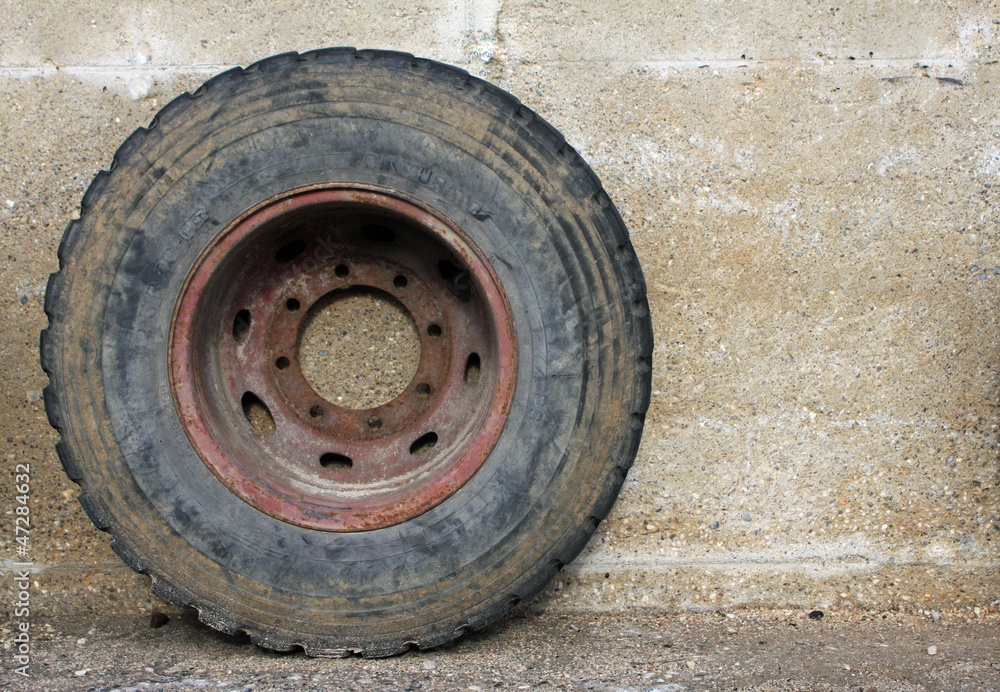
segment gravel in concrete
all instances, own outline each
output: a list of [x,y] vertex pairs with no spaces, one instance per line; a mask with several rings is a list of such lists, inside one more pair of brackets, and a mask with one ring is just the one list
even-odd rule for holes
[[631,611],[608,614],[564,612],[531,605],[483,632],[470,634],[449,648],[410,653],[392,659],[308,659],[300,653],[279,654],[259,649],[243,639],[218,634],[200,625],[190,613],[174,612],[168,623],[152,630],[148,617],[130,616],[57,624],[38,636],[28,683],[3,670],[15,690],[83,691],[204,689],[231,690],[389,690],[430,692],[440,690],[572,690],[664,692],[686,690],[866,690],[870,691],[981,690],[1000,688],[997,616],[971,621],[950,615],[940,620],[889,613],[860,616],[835,612],[813,620],[805,611],[716,613],[671,615]]

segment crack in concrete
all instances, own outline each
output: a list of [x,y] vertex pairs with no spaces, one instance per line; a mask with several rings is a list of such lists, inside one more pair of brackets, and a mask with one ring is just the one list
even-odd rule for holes
[[[664,70],[674,69],[681,70],[710,68],[727,69],[743,69],[761,65],[769,67],[779,66],[788,68],[803,67],[833,68],[848,66],[858,67],[921,68],[928,67],[960,69],[947,59],[898,58],[860,61],[832,60],[819,62],[805,59],[796,61],[785,59],[737,60],[712,58],[707,60],[691,59],[642,61],[622,60],[578,60],[556,59],[535,63],[542,66],[609,65]],[[125,63],[101,65],[59,65],[45,64],[21,66],[0,66],[0,77],[23,79],[64,75],[76,77],[114,77],[204,75],[213,75],[238,66],[233,64],[211,64],[137,65]],[[503,8],[502,3],[495,3],[498,7],[491,20],[484,22],[478,17],[473,23],[475,27],[464,30],[465,38],[462,43],[477,57],[475,48],[480,44],[499,43],[498,27]],[[968,63],[965,68],[983,66],[992,63]]]

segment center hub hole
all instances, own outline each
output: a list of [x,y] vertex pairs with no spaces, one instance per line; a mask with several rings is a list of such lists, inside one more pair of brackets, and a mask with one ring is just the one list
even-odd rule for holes
[[303,374],[308,382],[319,395],[338,406],[351,409],[373,408],[389,402],[403,392],[415,375],[420,357],[420,337],[413,319],[405,307],[388,293],[366,286],[333,291],[317,301],[310,309],[302,323],[299,339],[299,358]]

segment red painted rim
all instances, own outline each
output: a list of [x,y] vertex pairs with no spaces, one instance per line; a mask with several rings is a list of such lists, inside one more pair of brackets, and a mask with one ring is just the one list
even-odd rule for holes
[[[398,193],[370,186],[340,184],[296,190],[253,209],[220,233],[189,274],[174,314],[170,338],[171,382],[181,421],[195,449],[214,474],[234,493],[264,513],[296,525],[327,531],[360,531],[390,526],[421,514],[456,492],[480,468],[494,447],[507,417],[517,376],[516,341],[506,295],[484,255],[460,229],[444,217]],[[366,410],[345,408],[323,398],[308,382],[299,364],[298,344],[302,321],[313,304],[334,292],[358,287],[386,294],[406,308],[420,335],[420,356],[415,376],[396,398]]]

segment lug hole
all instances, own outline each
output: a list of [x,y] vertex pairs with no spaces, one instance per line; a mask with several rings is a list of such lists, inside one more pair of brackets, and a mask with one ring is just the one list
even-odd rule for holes
[[269,436],[274,434],[276,430],[274,419],[267,405],[253,392],[248,391],[243,394],[241,401],[241,406],[245,417],[252,427],[262,436]]
[[481,366],[481,361],[480,356],[476,353],[472,353],[468,356],[465,371],[465,381],[467,385],[473,385],[477,384],[480,376]]
[[290,360],[286,357],[282,356],[277,358],[275,362],[275,366],[280,370],[284,370],[290,367]]
[[338,453],[325,453],[320,458],[320,464],[325,468],[337,471],[345,471],[351,469],[353,465],[352,459],[345,455]]
[[301,306],[300,301],[294,298],[290,298],[286,303],[286,306],[289,311],[296,311],[300,309]]
[[315,405],[310,408],[309,413],[312,418],[321,418],[325,412],[322,406],[318,405]]
[[337,277],[343,278],[347,276],[350,272],[349,267],[345,264],[338,264],[334,270]]
[[434,432],[428,432],[415,440],[411,445],[409,451],[412,456],[417,456],[425,453],[435,446],[438,440],[438,435]]
[[304,240],[300,239],[295,239],[281,246],[276,252],[275,259],[277,262],[282,264],[290,262],[300,255],[306,248],[306,244]]
[[367,424],[370,429],[377,430],[381,428],[383,424],[383,422],[379,416],[373,416],[368,419]]
[[430,324],[427,329],[427,333],[432,337],[439,337],[442,333],[442,329],[439,325],[435,324]]
[[242,309],[235,315],[232,327],[232,337],[238,343],[243,343],[249,335],[252,321],[250,310]]
[[416,387],[416,392],[421,395],[425,396],[431,394],[431,386],[427,383],[419,383]]
[[406,287],[408,285],[408,281],[406,277],[402,275],[398,275],[394,278],[393,282],[396,287],[401,289]]

